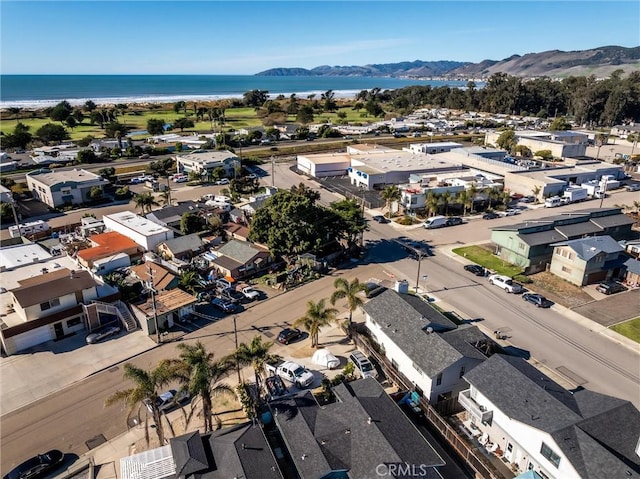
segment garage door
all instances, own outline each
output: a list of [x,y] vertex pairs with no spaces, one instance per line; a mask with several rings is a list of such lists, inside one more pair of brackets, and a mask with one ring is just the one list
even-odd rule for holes
[[587,280],[588,284],[597,283],[605,280],[607,275],[607,271],[605,270],[606,271],[601,271],[595,272],[589,275]]
[[23,350],[53,339],[49,325],[47,325],[21,334],[13,338],[15,342],[16,351],[21,351]]

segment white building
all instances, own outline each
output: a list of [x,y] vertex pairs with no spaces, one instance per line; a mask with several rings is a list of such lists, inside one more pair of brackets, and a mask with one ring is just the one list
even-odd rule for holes
[[103,216],[103,221],[106,229],[117,232],[131,239],[144,248],[149,251],[153,251],[159,244],[174,237],[173,231],[136,214],[131,212],[126,211]]
[[[517,144],[525,146],[530,149],[532,153],[543,150],[550,150],[553,156],[559,158],[576,158],[585,156],[588,143],[588,135],[583,133],[571,131],[552,131],[548,132],[529,130],[516,130],[515,135],[517,140]],[[485,143],[495,145],[502,131],[490,131],[485,134]]]
[[72,170],[53,171],[48,169],[42,169],[29,172],[26,176],[28,188],[32,191],[34,198],[39,200],[53,208],[65,205],[78,204],[82,204],[90,200],[89,194],[94,187],[102,188],[110,183],[100,176],[85,170],[75,168]]
[[371,333],[373,339],[384,350],[384,354],[394,368],[408,378],[414,385],[415,389],[432,403],[456,397],[459,391],[465,389],[466,384],[461,377],[488,358],[483,351],[493,342],[473,326],[458,327],[420,298],[416,296],[396,293],[392,290],[387,290],[361,306],[365,313],[365,323]]
[[220,167],[225,170],[225,176],[229,177],[233,177],[236,171],[241,165],[241,161],[239,157],[233,153],[224,150],[218,151],[197,151],[183,155],[179,155],[175,157],[178,167],[178,171],[182,173],[196,172],[202,174],[211,174],[216,168]]
[[434,143],[413,143],[409,145],[408,150],[413,153],[417,153],[434,154],[446,152],[457,148],[461,148],[464,146],[462,144],[454,142],[436,142]]
[[520,357],[493,354],[489,359],[465,374],[464,379],[470,386],[457,397],[468,415],[465,424],[470,431],[475,431],[481,443],[511,465],[514,471],[534,471],[540,476],[547,479],[638,478],[640,467],[640,413],[630,402],[582,389],[568,391]]
[[13,196],[11,190],[3,185],[0,185],[0,203],[12,203],[13,201]]

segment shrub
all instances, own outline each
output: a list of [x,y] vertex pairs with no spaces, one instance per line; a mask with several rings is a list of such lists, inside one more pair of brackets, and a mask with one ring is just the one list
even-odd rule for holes
[[515,275],[513,279],[518,282],[526,284],[530,284],[533,283],[533,279],[532,281],[528,276],[520,274],[516,275]]

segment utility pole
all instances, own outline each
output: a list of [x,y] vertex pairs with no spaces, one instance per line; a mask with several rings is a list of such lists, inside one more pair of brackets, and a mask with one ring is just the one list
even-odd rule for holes
[[604,181],[603,189],[602,186],[600,190],[601,192],[601,199],[600,203],[599,208],[602,208],[604,199],[606,195],[607,187],[607,181]]
[[272,187],[275,187],[275,158],[272,154],[271,159],[271,171],[272,183]]
[[19,222],[15,207],[15,201],[12,196],[10,203],[15,223],[18,233],[18,237],[22,238],[22,233],[21,231]]
[[[238,342],[237,321],[237,315],[233,316],[234,335],[235,345],[235,350],[237,356],[238,346]],[[242,384],[240,372],[240,367],[236,357],[236,370],[237,374],[238,384]]]
[[153,311],[154,325],[156,333],[156,340],[158,345],[161,345],[161,340],[158,322],[157,308],[156,301],[156,291],[154,285],[154,280],[153,276],[155,272],[149,264],[148,269],[149,280],[147,282],[147,287],[151,294],[152,300],[152,307]]

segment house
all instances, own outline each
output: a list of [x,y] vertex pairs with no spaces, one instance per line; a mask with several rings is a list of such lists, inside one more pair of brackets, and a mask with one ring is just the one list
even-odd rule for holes
[[232,239],[222,246],[215,252],[217,257],[211,261],[211,265],[217,270],[219,276],[228,276],[235,279],[246,277],[257,273],[268,267],[271,263],[272,259],[270,253],[267,249],[246,241]]
[[629,258],[624,251],[623,247],[614,239],[607,235],[590,237],[555,243],[551,245],[553,249],[553,254],[550,265],[550,272],[563,279],[578,286],[582,286],[620,277],[624,262]]
[[181,323],[182,319],[192,313],[197,301],[195,297],[177,288],[167,291],[161,291],[153,297],[149,298],[144,303],[135,305],[132,307],[134,315],[147,335],[155,335],[159,332],[166,331],[177,323]]
[[117,232],[131,239],[148,251],[153,251],[161,242],[174,238],[174,232],[166,227],[162,226],[132,212],[124,211],[103,216],[103,221],[106,229]]
[[[337,400],[333,403],[320,406],[309,390],[292,396],[272,401],[269,406],[273,412],[273,417],[301,479],[338,478],[411,477],[442,478],[436,468],[446,465],[442,458],[419,432],[375,379],[369,378],[338,385],[332,389]],[[411,465],[415,468],[414,473],[398,473],[399,465]]]
[[54,171],[47,169],[41,169],[30,172],[26,174],[27,183],[29,190],[33,193],[33,197],[53,208],[67,205],[78,204],[82,204],[92,199],[88,196],[95,187],[101,190],[110,183],[98,175],[88,171],[74,168],[73,170],[62,170]]
[[640,287],[640,259],[636,257],[636,258],[629,257],[623,264],[624,280],[625,284],[631,287]]
[[230,238],[236,239],[242,241],[248,241],[248,237],[250,232],[249,228],[241,224],[235,223],[227,223],[223,226],[224,230]]
[[538,220],[530,220],[525,222],[495,227],[491,229],[491,240],[496,248],[496,254],[508,262],[522,267],[527,274],[544,271],[553,258],[553,243],[591,236],[609,235],[617,241],[635,236],[631,229],[634,222],[633,218],[623,214],[621,208],[613,208],[594,208],[574,211]]
[[[123,254],[127,259],[125,266],[129,266],[131,263],[130,259],[136,259],[140,257],[142,252],[140,246],[133,240],[117,232],[113,231],[108,233],[95,234],[89,237],[92,246],[77,252],[76,257],[79,264],[88,269],[92,269],[97,261],[105,259],[113,259],[115,256]],[[108,269],[107,265],[102,262],[103,270]]]
[[522,358],[496,354],[463,376],[469,387],[458,396],[468,418],[465,422],[481,433],[482,441],[518,471],[534,470],[544,479],[640,478],[640,413],[630,402],[580,388],[572,391],[566,390]]
[[188,260],[202,252],[204,248],[204,243],[200,236],[196,233],[173,238],[159,244],[157,248],[158,253],[164,258],[170,260]]
[[174,206],[168,206],[151,212],[146,215],[146,218],[162,226],[165,226],[179,231],[182,216],[186,213],[191,213],[201,215],[207,218],[215,214],[220,215],[220,210],[214,207],[208,206],[204,203],[190,202],[182,202]]
[[4,186],[5,185],[0,185],[0,203],[13,203],[13,195],[10,189]]
[[179,172],[184,173],[194,172],[203,175],[207,175],[211,177],[213,172],[217,168],[223,168],[227,177],[234,177],[237,169],[241,167],[241,161],[239,157],[230,151],[224,150],[207,151],[199,150],[188,154],[176,156],[175,158],[177,162]]
[[155,289],[159,291],[170,290],[178,287],[179,281],[179,277],[174,274],[170,271],[159,264],[150,262],[146,262],[131,267],[131,275],[145,283],[152,281]]
[[249,422],[222,429],[206,434],[201,434],[197,431],[168,439],[170,444],[120,459],[120,479],[163,479],[167,478],[180,479],[228,479],[232,478],[255,479],[282,479],[283,475],[262,429],[259,425]]
[[95,300],[111,300],[118,297],[117,290],[93,278],[89,272],[77,269],[75,262],[67,256],[52,257],[38,245],[26,244],[2,249],[4,262],[11,270],[1,273],[1,283],[8,291],[0,296],[0,303],[3,315],[1,320],[0,337],[3,353],[10,355],[51,340],[60,339],[68,335],[85,330],[87,326],[83,305]]
[[462,378],[464,374],[486,360],[493,342],[474,326],[457,326],[438,311],[420,298],[412,295],[400,294],[393,290],[387,289],[364,304],[362,308],[365,313],[365,324],[369,330],[372,338],[384,351],[384,355],[396,370],[408,378],[414,385],[416,391],[432,403],[455,397],[466,385]]
[[96,139],[89,144],[90,149],[96,153],[106,151],[110,151],[115,148],[123,150],[131,146],[127,138],[121,138],[119,139]]

